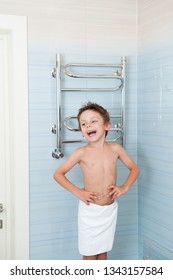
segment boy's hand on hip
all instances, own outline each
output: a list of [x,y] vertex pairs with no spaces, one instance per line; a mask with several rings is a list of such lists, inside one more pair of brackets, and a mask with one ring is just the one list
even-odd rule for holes
[[127,191],[126,188],[127,187],[121,186],[112,185],[108,187],[108,192],[107,197],[112,197],[112,199],[114,199],[118,198],[122,195]]
[[80,200],[81,200],[88,205],[91,203],[95,203],[96,200],[100,200],[103,196],[103,194],[97,192],[93,192],[87,191],[83,189],[80,189],[77,195]]

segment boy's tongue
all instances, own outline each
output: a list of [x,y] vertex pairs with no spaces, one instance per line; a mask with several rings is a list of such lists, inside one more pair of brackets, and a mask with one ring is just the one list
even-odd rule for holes
[[89,136],[93,136],[97,133],[96,132],[94,129],[93,131],[89,131],[88,134]]

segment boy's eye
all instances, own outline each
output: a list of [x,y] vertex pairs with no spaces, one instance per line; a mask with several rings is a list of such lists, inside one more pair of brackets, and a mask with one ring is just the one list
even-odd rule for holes
[[82,123],[81,126],[85,126],[85,123]]
[[97,121],[98,120],[93,120],[92,123],[96,123]]

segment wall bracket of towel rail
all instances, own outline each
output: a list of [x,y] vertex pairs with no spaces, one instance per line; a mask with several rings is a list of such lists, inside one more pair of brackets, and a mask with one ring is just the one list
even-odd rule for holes
[[[53,125],[51,129],[52,133],[56,134],[56,148],[52,152],[52,157],[58,159],[64,157],[62,150],[62,145],[68,143],[87,142],[83,139],[73,139],[75,140],[62,139],[62,129],[65,128],[69,130],[74,132],[79,131],[79,127],[73,127],[70,123],[70,121],[77,118],[76,116],[69,116],[62,120],[62,110],[61,97],[64,92],[104,92],[115,92],[119,90],[121,91],[121,103],[120,114],[110,115],[111,119],[117,120],[113,127],[111,126],[110,131],[119,133],[117,137],[113,137],[112,139],[108,139],[109,142],[114,142],[121,141],[122,146],[125,146],[125,64],[126,60],[124,56],[121,57],[121,64],[102,64],[80,63],[71,63],[64,65],[61,64],[61,55],[56,53],[56,67],[52,69],[52,77],[56,79],[56,124]],[[102,87],[70,88],[62,88],[61,77],[62,69],[65,75],[71,78],[99,79],[107,79],[118,80],[118,84],[114,86],[110,87]],[[94,69],[112,69],[112,73],[100,73],[96,74],[92,71],[88,74],[89,69]],[[77,70],[87,68],[87,74],[79,73],[74,72],[75,67]]]

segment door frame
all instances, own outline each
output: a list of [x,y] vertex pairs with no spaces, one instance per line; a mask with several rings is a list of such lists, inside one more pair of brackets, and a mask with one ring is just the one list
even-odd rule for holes
[[8,202],[7,209],[9,219],[7,223],[7,259],[14,259],[16,260],[29,259],[29,149],[28,116],[28,75],[27,52],[27,18],[24,16],[0,15],[0,33],[4,34],[5,44],[8,43],[7,49],[8,53],[8,63],[7,67],[8,71],[8,82],[7,91],[5,92],[8,103],[8,116],[6,121],[7,127],[5,134],[6,142],[8,146],[5,147],[6,155],[5,153],[6,164],[4,164],[4,173],[6,178],[5,183],[5,187],[7,191]]

